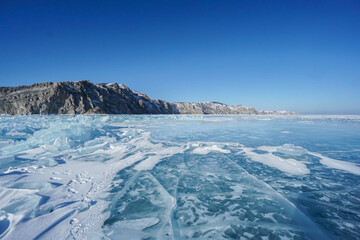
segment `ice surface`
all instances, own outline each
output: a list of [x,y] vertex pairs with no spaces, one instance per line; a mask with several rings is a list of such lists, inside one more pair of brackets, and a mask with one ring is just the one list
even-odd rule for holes
[[5,239],[209,239],[360,239],[360,234],[360,175],[360,116],[205,116],[170,115],[166,116],[107,116],[100,116],[38,116],[0,117],[0,238]]

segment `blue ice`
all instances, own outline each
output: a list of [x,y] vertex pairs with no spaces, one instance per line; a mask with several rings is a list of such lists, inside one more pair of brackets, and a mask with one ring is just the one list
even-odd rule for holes
[[184,115],[100,115],[96,116],[0,116],[0,238],[5,239],[360,239],[360,116],[308,116]]

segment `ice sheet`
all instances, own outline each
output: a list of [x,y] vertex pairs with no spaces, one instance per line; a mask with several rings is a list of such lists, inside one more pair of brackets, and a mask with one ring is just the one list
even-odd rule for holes
[[183,116],[124,116],[40,116],[0,117],[0,238],[5,239],[192,239],[250,239],[254,238],[313,239],[360,238],[360,190],[358,186],[360,171],[360,118],[352,116]]

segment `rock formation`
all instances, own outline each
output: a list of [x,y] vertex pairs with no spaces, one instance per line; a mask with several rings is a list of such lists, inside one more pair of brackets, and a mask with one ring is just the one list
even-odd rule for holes
[[33,114],[292,114],[291,112],[283,111],[260,111],[239,105],[231,106],[215,102],[187,103],[171,103],[161,100],[152,100],[145,94],[130,90],[126,85],[114,83],[108,84],[95,84],[87,80],[82,80],[75,82],[60,82],[54,83],[50,82],[34,84],[30,86],[10,87],[0,87],[0,114],[22,115]]

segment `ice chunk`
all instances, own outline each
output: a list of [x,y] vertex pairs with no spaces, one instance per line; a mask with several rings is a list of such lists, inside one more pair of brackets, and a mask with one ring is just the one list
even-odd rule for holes
[[292,144],[284,144],[284,145],[277,148],[276,147],[276,152],[278,152],[282,153],[286,155],[293,156],[300,156],[306,154],[307,152],[304,148],[297,146],[296,146]]
[[300,156],[305,154],[308,152],[304,148],[290,144],[285,144],[281,146],[261,146],[256,148],[259,150],[261,150],[269,152],[277,152],[290,156]]

